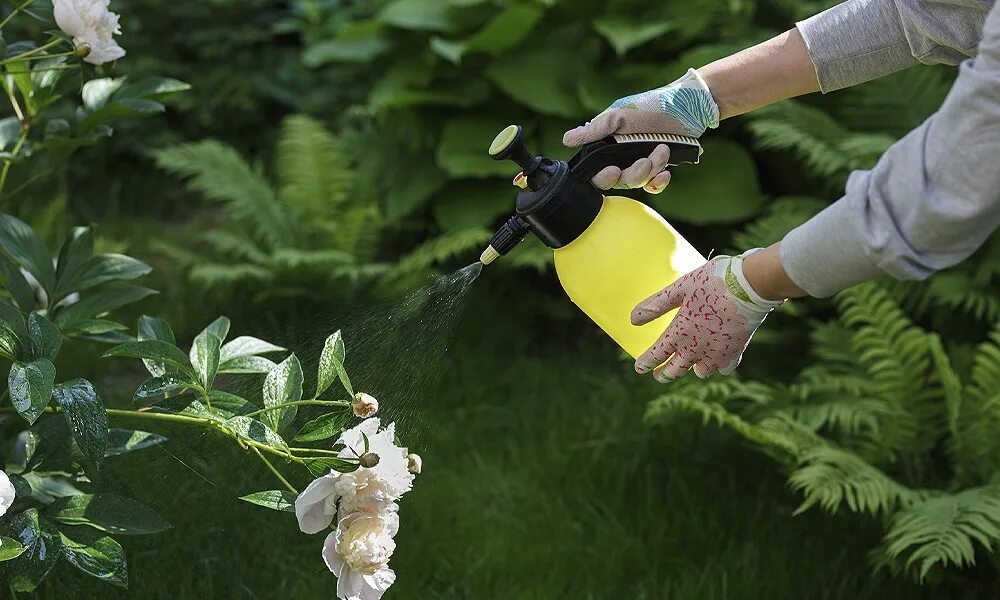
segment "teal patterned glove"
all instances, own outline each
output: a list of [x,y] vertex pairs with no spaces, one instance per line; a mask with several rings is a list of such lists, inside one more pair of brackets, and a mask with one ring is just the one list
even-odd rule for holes
[[[695,69],[689,69],[685,75],[664,87],[624,97],[612,103],[609,107],[586,124],[566,132],[563,141],[566,146],[577,147],[602,139],[613,134],[660,133],[700,137],[706,129],[718,127],[719,121],[719,109],[707,85]],[[670,174],[665,169],[670,156],[666,146],[660,146],[647,158],[641,159],[625,170],[612,166],[606,168],[593,177],[592,182],[600,189],[625,189],[642,187],[651,193],[660,193],[669,181]]]

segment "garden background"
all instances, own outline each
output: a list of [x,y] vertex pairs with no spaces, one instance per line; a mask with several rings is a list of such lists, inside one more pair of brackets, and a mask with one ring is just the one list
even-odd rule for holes
[[[789,302],[758,331],[736,378],[660,385],[635,375],[629,361],[561,295],[546,249],[528,243],[481,273],[454,328],[434,326],[382,364],[365,366],[364,343],[347,357],[371,371],[366,380],[425,464],[403,506],[391,598],[704,598],[997,598],[1000,494],[993,485],[1000,460],[1000,243],[996,236],[967,263],[920,283],[879,282],[829,299]],[[117,125],[110,139],[57,162],[48,152],[18,160],[0,208],[33,226],[53,249],[75,225],[94,224],[98,249],[129,254],[154,266],[141,284],[160,292],[124,309],[123,323],[148,313],[170,320],[182,348],[216,315],[227,314],[238,329],[298,350],[353,322],[373,323],[392,314],[393,299],[473,261],[514,199],[510,165],[491,161],[485,151],[496,132],[511,123],[523,124],[534,152],[567,159],[560,135],[623,95],[669,82],[685,71],[777,34],[831,2],[782,0],[599,1],[583,0],[202,1],[116,0],[127,56],[102,74],[115,77],[166,76],[191,85],[166,99],[166,112]],[[871,166],[885,148],[936,110],[955,75],[950,68],[918,67],[855,89],[788,102],[728,122],[705,135],[702,165],[678,167],[666,193],[643,196],[704,254],[766,245],[837,198],[849,171]],[[174,525],[159,536],[122,538],[130,562],[128,591],[82,576],[63,560],[35,592],[39,598],[332,598],[336,582],[320,561],[317,544],[291,527],[287,516],[238,501],[269,475],[216,436],[175,430],[157,427],[171,442],[108,462],[94,484],[140,500]],[[108,406],[128,406],[143,375],[135,363],[94,359],[106,346],[89,342],[58,358],[59,375],[90,377]],[[405,398],[405,411],[392,412],[391,398]]]

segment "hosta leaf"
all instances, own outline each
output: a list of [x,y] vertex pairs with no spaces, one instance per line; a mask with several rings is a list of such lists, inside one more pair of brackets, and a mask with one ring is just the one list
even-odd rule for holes
[[80,301],[57,310],[54,317],[56,324],[62,328],[69,328],[85,320],[100,316],[123,306],[133,303],[157,292],[151,289],[132,285],[122,285],[117,287],[103,290],[83,295]]
[[105,451],[105,457],[109,457],[116,456],[157,445],[167,440],[164,436],[144,431],[118,428],[114,428],[109,430],[108,442]]
[[16,558],[22,554],[26,549],[19,541],[9,537],[0,536],[0,562],[4,562]]
[[52,397],[53,386],[56,372],[53,364],[47,359],[42,358],[30,363],[16,362],[12,365],[8,381],[8,388],[11,401],[17,412],[30,423],[34,422],[42,413]]
[[[137,332],[137,339],[140,341],[151,340],[158,340],[175,346],[175,336],[168,322],[162,319],[143,315],[138,321]],[[159,376],[164,375],[172,369],[172,367],[162,362],[148,359],[142,359],[149,373],[154,376]]]
[[[509,97],[519,103],[543,114],[574,119],[581,118],[586,113],[577,96],[576,85],[583,58],[577,50],[552,45],[541,49],[522,48],[497,57],[487,69],[487,76]],[[530,63],[531,69],[523,68]]]
[[262,443],[278,449],[287,449],[287,445],[281,437],[272,429],[260,421],[246,416],[237,416],[226,420],[224,423],[230,430],[242,437]]
[[[296,402],[302,399],[303,375],[301,366],[296,356],[293,353],[268,374],[263,385],[263,401],[266,408],[289,402]],[[279,431],[293,420],[297,411],[296,405],[266,412],[261,415],[261,420],[275,430]]]
[[127,587],[127,566],[124,550],[118,542],[109,536],[89,528],[77,527],[65,527],[60,532],[62,554],[66,560],[81,572],[120,587]]
[[143,341],[130,342],[111,348],[101,356],[106,357],[126,357],[147,359],[168,365],[189,373],[193,374],[189,359],[180,349],[168,342],[157,340],[141,340]]
[[33,311],[28,318],[28,328],[32,349],[35,358],[45,358],[51,361],[55,360],[61,347],[62,341],[62,335],[58,328],[43,314]]
[[458,24],[453,17],[454,9],[446,2],[438,0],[395,0],[386,6],[379,15],[379,19],[387,24],[404,29],[415,30],[446,31],[453,29]]
[[191,382],[174,374],[169,374],[158,377],[153,377],[148,379],[141,384],[134,394],[133,400],[138,403],[145,404],[148,400],[157,399],[164,399],[189,387]]
[[437,165],[451,177],[469,177],[478,178],[494,176],[510,177],[517,172],[502,161],[493,160],[486,151],[490,140],[506,126],[504,122],[491,118],[479,116],[450,118],[441,134],[436,154]]
[[630,49],[655,39],[679,26],[676,22],[669,20],[652,21],[644,20],[631,21],[618,17],[602,17],[594,21],[594,27],[611,45],[619,56],[624,56]]
[[286,349],[251,336],[240,336],[228,342],[222,346],[220,354],[220,361],[223,363],[236,358],[283,351]]
[[85,379],[77,379],[55,386],[52,391],[52,395],[60,406],[73,438],[83,454],[97,470],[100,466],[104,457],[108,435],[108,422],[105,408],[92,384]]
[[159,514],[135,500],[113,494],[99,494],[95,495],[83,494],[58,500],[47,508],[46,512],[54,521],[68,525],[83,525],[114,534],[122,535],[127,534],[134,535],[158,533],[172,527]]
[[206,328],[196,337],[190,350],[189,357],[195,373],[204,389],[211,389],[219,367],[220,351],[222,341],[220,337]]
[[333,39],[324,39],[308,46],[303,53],[302,58],[304,64],[312,68],[320,66],[330,62],[368,62],[383,53],[391,47],[391,43],[381,35],[382,24],[374,21],[361,21],[352,23],[339,30]]
[[44,289],[51,292],[55,283],[55,269],[53,265],[52,257],[44,243],[28,225],[13,216],[0,213],[0,251],[7,255],[14,261],[34,276],[42,285]]
[[323,415],[306,423],[296,435],[293,441],[306,442],[323,440],[337,435],[343,431],[349,417],[349,411],[345,410],[339,412]]
[[[704,152],[697,168],[677,167],[671,180],[669,193],[653,196],[652,203],[664,216],[694,224],[730,223],[744,220],[754,214],[761,206],[765,199],[759,188],[756,170],[752,157],[741,145],[726,140],[714,139],[703,142]],[[726,172],[726,177],[718,177],[719,172]]]
[[[324,392],[339,375],[343,368],[343,364],[346,359],[346,347],[340,329],[332,334],[326,339],[319,362],[318,369],[316,398]],[[344,386],[349,389],[349,383]]]
[[359,466],[358,461],[348,461],[343,459],[332,457],[322,457],[324,458],[306,459],[306,467],[312,475],[319,477],[328,474],[333,471],[348,473],[358,470]]
[[60,556],[60,540],[58,531],[45,519],[41,518],[37,509],[31,508],[10,518],[7,530],[24,548],[24,552],[7,565],[8,583],[15,592],[32,592],[56,564]]
[[241,500],[267,508],[278,511],[295,513],[294,503],[297,496],[293,493],[285,490],[269,490],[254,493],[240,497]]

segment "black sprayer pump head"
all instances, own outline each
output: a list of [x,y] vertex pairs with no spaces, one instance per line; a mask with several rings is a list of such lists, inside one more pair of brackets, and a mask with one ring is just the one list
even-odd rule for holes
[[614,165],[624,169],[650,154],[660,144],[667,144],[671,149],[670,164],[685,162],[697,163],[701,150],[698,139],[672,135],[639,134],[612,136],[585,146],[568,163],[534,155],[524,146],[523,128],[512,124],[499,133],[489,148],[490,155],[496,160],[513,160],[522,170],[527,185],[517,196],[515,214],[507,220],[495,234],[480,259],[485,265],[513,249],[531,230],[550,248],[562,248],[581,235],[595,219],[603,206],[602,192],[591,185],[590,179],[605,167]]

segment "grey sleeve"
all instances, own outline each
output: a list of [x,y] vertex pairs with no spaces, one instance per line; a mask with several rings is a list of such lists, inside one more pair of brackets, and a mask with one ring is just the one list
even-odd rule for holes
[[851,173],[844,197],[786,236],[781,247],[782,262],[791,279],[811,295],[821,297],[884,274],[903,279],[920,279],[968,258],[1000,225],[1000,6],[988,14],[976,60],[966,60],[940,111],[891,147],[871,170]]
[[985,17],[995,0],[849,0],[796,24],[818,74],[821,90],[825,93],[871,80],[916,64],[955,64],[975,54]]

